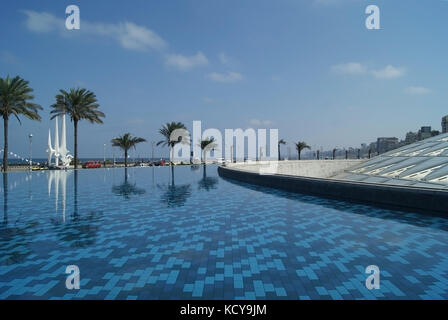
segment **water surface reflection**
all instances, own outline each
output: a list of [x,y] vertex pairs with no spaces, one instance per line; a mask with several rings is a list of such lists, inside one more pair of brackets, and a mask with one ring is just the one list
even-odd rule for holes
[[124,199],[129,200],[133,195],[135,196],[142,195],[146,193],[145,189],[137,187],[136,183],[131,183],[127,180],[129,180],[128,170],[129,169],[125,168],[124,179],[123,183],[112,187],[112,193],[123,197]]

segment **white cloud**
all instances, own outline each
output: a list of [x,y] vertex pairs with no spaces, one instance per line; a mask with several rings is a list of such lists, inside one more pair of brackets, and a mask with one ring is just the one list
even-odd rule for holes
[[218,56],[220,62],[225,65],[230,63],[230,58],[223,52],[221,52]]
[[216,82],[229,83],[237,82],[242,80],[243,78],[243,76],[241,74],[236,72],[220,73],[213,72],[213,73],[208,74],[207,77],[208,78]]
[[145,119],[141,117],[129,117],[125,122],[126,124],[131,126],[136,125],[142,125],[146,123]]
[[313,4],[315,5],[322,6],[334,5],[338,4],[339,5],[348,3],[353,2],[361,2],[361,0],[313,0]]
[[26,16],[25,24],[29,31],[37,33],[45,33],[56,32],[63,36],[86,35],[111,38],[118,42],[120,46],[126,49],[134,50],[160,49],[166,46],[166,42],[153,31],[143,26],[136,25],[135,23],[129,22],[114,24],[108,24],[94,23],[82,20],[80,30],[70,31],[65,28],[65,20],[54,16],[53,14],[45,12],[39,12],[28,10],[22,11]]
[[257,126],[255,127],[264,126],[268,126],[272,125],[272,121],[268,120],[251,119],[249,122],[252,126]]
[[153,31],[145,27],[137,25],[131,22],[126,22],[116,27],[115,36],[117,36],[120,43],[124,48],[129,49],[140,50],[144,50],[148,48],[157,49],[162,49],[165,45],[165,41],[161,38]]
[[319,5],[327,5],[334,4],[338,3],[338,0],[314,0],[313,3]]
[[209,97],[204,97],[200,100],[202,100],[202,102],[206,103],[210,103],[214,102],[214,99]]
[[0,54],[0,61],[6,64],[12,65],[16,65],[20,64],[20,60],[17,56],[12,53],[8,51],[2,51]]
[[402,67],[396,67],[391,65],[387,65],[387,66],[381,69],[375,70],[369,70],[369,68],[361,63],[357,62],[350,62],[348,63],[339,64],[331,67],[331,71],[335,73],[340,74],[359,75],[369,73],[375,77],[379,79],[392,79],[401,77],[405,75],[406,69]]
[[39,33],[43,33],[50,32],[55,30],[59,30],[59,31],[63,30],[65,24],[63,19],[56,18],[55,16],[49,13],[45,12],[38,12],[30,10],[26,10],[22,12],[27,16],[25,23],[27,28],[31,31]]
[[190,56],[186,56],[179,54],[173,54],[167,55],[166,60],[166,65],[171,66],[183,71],[185,71],[191,69],[195,67],[208,65],[209,64],[208,60],[204,54],[202,52],[198,52],[196,55]]
[[404,68],[399,67],[395,67],[391,65],[389,65],[384,68],[379,70],[375,70],[371,72],[376,78],[383,79],[391,79],[398,78],[404,75],[406,71]]
[[423,87],[419,87],[411,86],[405,89],[405,93],[412,95],[424,95],[428,94],[432,92],[430,89]]
[[348,62],[350,63],[346,63],[333,66],[331,68],[333,72],[341,74],[362,74],[366,73],[367,69],[368,68],[358,62]]
[[260,126],[262,124],[261,120],[257,119],[251,119],[249,122],[250,124],[256,126]]

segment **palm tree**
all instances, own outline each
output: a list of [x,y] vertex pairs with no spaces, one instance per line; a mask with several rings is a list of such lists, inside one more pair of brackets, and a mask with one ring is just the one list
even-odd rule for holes
[[128,150],[133,147],[134,148],[135,148],[137,144],[142,142],[146,142],[146,139],[138,137],[132,137],[130,133],[126,133],[123,135],[118,137],[111,140],[112,144],[112,146],[117,147],[119,147],[124,150],[125,163],[125,167],[127,167]]
[[333,154],[333,160],[335,160],[337,148],[334,148],[332,152]]
[[35,98],[32,94],[33,89],[28,86],[29,82],[17,76],[11,79],[9,76],[4,79],[0,77],[0,114],[3,118],[4,124],[4,137],[3,160],[3,169],[5,173],[8,168],[8,124],[10,116],[13,114],[20,123],[19,115],[23,115],[32,120],[40,121],[41,119],[38,113],[38,110],[42,110],[42,107],[36,104],[29,102]]
[[61,89],[59,94],[56,95],[56,103],[51,106],[53,109],[51,112],[52,116],[51,119],[65,114],[69,114],[74,126],[74,168],[77,169],[78,161],[78,136],[77,132],[78,128],[78,122],[83,119],[87,120],[91,123],[97,123],[101,124],[104,122],[100,119],[105,117],[104,113],[98,110],[99,106],[97,102],[96,95],[92,92],[83,88],[78,88],[76,89],[72,89],[68,92]]
[[200,140],[200,141],[199,145],[202,151],[204,164],[205,166],[206,162],[206,152],[216,147],[216,145],[214,137],[210,137],[212,138],[207,138],[204,140]]
[[282,139],[278,141],[278,158],[279,162],[281,160],[280,151],[280,145],[283,145],[281,144],[285,145],[286,143],[287,142],[283,139]]
[[306,142],[300,141],[296,143],[295,142],[296,149],[298,152],[298,160],[301,160],[301,152],[305,149],[310,149],[312,148],[305,143]]
[[170,122],[172,123],[168,123],[164,124],[160,130],[159,128],[159,132],[164,138],[164,140],[157,142],[157,146],[161,145],[165,146],[169,146],[171,149],[170,158],[170,162],[172,162],[174,158],[174,147],[177,143],[182,142],[186,142],[183,138],[185,137],[179,136],[178,140],[173,140],[172,141],[171,136],[175,131],[176,130],[186,130],[186,128],[184,124],[180,122]]

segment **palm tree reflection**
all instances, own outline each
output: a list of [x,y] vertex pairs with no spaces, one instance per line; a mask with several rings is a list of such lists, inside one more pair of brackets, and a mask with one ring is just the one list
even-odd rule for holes
[[6,254],[0,256],[0,265],[10,265],[26,261],[27,257],[33,252],[29,245],[32,241],[33,235],[29,230],[32,230],[38,226],[38,222],[35,220],[21,222],[18,220],[10,224],[8,217],[8,173],[4,172],[3,175],[3,211],[4,209],[3,218],[3,223],[0,227],[0,242],[6,243],[10,244]]
[[136,187],[136,183],[129,183],[128,180],[128,175],[127,168],[125,168],[125,176],[124,181],[122,184],[115,186],[112,187],[112,193],[117,194],[115,195],[123,196],[126,200],[130,199],[132,195],[142,195],[146,193],[144,189]]
[[171,184],[167,185],[158,185],[158,187],[164,191],[161,197],[161,201],[169,207],[180,207],[184,205],[191,194],[191,184],[175,185],[173,165],[171,168]]
[[78,217],[78,170],[74,170],[74,211],[73,215],[75,219]]
[[217,185],[219,180],[218,179],[217,177],[207,177],[206,170],[206,166],[204,163],[203,168],[203,177],[198,183],[198,187],[200,190],[204,190],[209,191],[213,189],[216,189],[216,185]]
[[3,174],[3,191],[4,197],[3,195],[4,201],[4,208],[3,223],[6,227],[8,223],[8,217],[7,213],[8,205],[8,175],[5,171]]
[[78,197],[78,170],[74,170],[74,193],[73,214],[66,220],[59,221],[55,219],[51,220],[55,226],[58,237],[63,243],[71,247],[87,247],[91,245],[95,242],[98,230],[99,230],[103,216],[102,211],[91,211],[86,214],[79,214]]

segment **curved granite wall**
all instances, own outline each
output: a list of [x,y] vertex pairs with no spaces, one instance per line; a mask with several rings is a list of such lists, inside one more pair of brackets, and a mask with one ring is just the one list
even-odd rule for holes
[[329,178],[348,169],[361,164],[367,160],[299,160],[293,160],[291,161],[266,161],[243,163],[237,163],[227,164],[226,166],[233,169],[257,173],[267,174],[272,173],[286,175],[301,176],[321,178]]
[[367,203],[375,205],[383,205],[398,207],[428,213],[439,213],[448,214],[448,191],[444,190],[403,186],[399,186],[348,181],[325,178],[297,176],[281,174],[258,173],[252,166],[252,171],[243,169],[244,165],[233,165],[227,167],[222,166],[218,167],[218,173],[222,177],[259,185],[276,188],[288,191],[293,192],[317,195],[344,200]]

